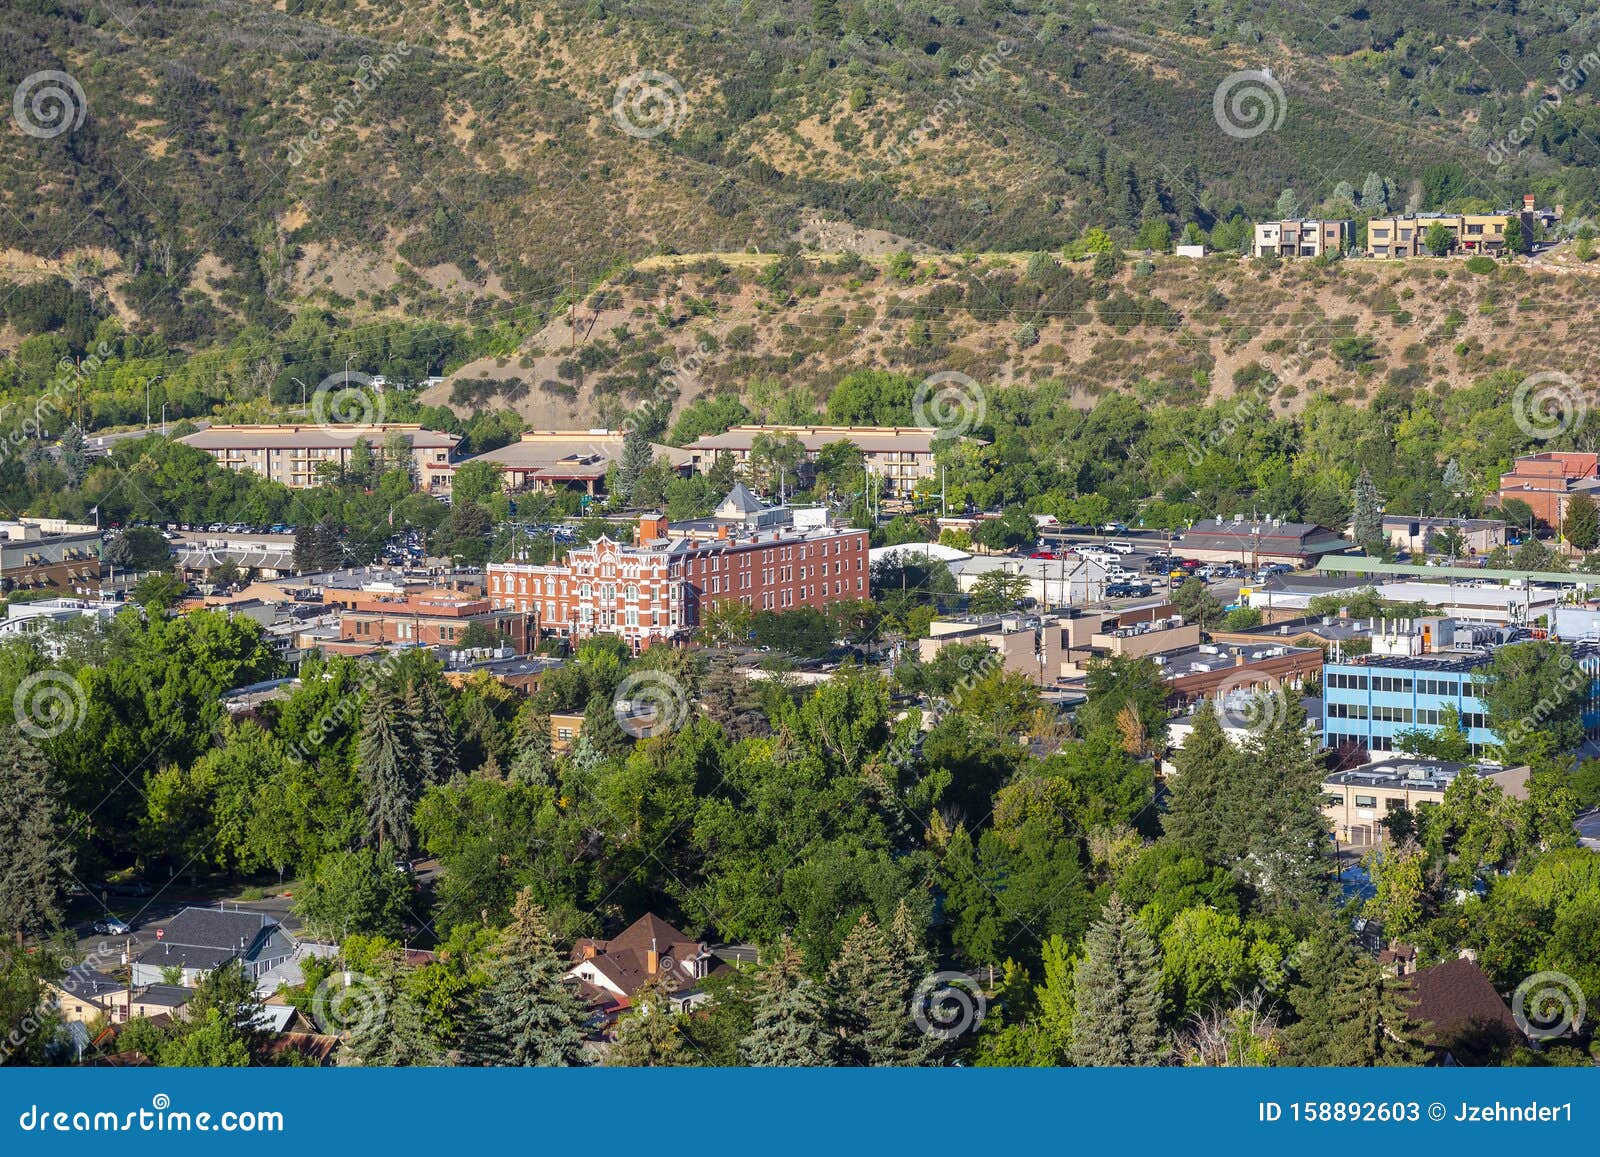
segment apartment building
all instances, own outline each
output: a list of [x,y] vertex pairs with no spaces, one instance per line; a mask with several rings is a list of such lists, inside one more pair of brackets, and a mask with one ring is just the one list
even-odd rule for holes
[[328,465],[346,469],[358,442],[379,453],[396,435],[405,443],[411,455],[413,479],[420,488],[432,494],[447,494],[452,471],[451,458],[460,437],[448,433],[424,429],[418,424],[386,423],[367,426],[345,426],[326,424],[282,424],[214,425],[178,440],[208,453],[221,465],[236,471],[249,471],[296,489],[320,485],[319,467]]
[[1450,241],[1448,253],[1496,255],[1504,251],[1508,225],[1516,220],[1521,226],[1524,247],[1531,241],[1539,228],[1552,226],[1559,218],[1557,212],[1535,208],[1533,195],[1524,196],[1523,207],[1484,213],[1429,213],[1396,215],[1374,218],[1368,224],[1367,256],[1381,258],[1398,258],[1432,255],[1427,244],[1428,233],[1437,226],[1444,230]]
[[[501,468],[504,488],[509,491],[532,490],[579,489],[592,496],[602,493],[609,469],[621,459],[625,435],[624,431],[601,428],[586,430],[539,430],[524,432],[517,442],[456,463],[452,470],[471,462],[488,462]],[[661,444],[650,445],[656,460],[665,459],[677,472],[688,474],[693,458],[689,451]]]
[[940,431],[933,427],[870,427],[771,425],[739,425],[721,434],[702,437],[687,447],[694,469],[704,472],[723,459],[731,457],[736,471],[746,470],[756,438],[796,438],[804,448],[808,461],[814,461],[822,447],[845,440],[861,451],[867,470],[876,478],[882,479],[888,492],[895,497],[908,497],[919,481],[935,478],[935,449]]
[[1501,503],[1514,498],[1526,503],[1538,519],[1553,528],[1559,528],[1564,519],[1567,505],[1573,495],[1581,490],[1595,491],[1600,488],[1600,455],[1590,452],[1551,451],[1522,456],[1515,459],[1511,471],[1501,476],[1499,494]]
[[1327,254],[1342,254],[1351,248],[1354,242],[1354,222],[1350,220],[1316,219],[1287,219],[1258,223],[1254,227],[1253,255],[1259,257],[1315,257]]
[[1411,757],[1376,761],[1351,770],[1332,773],[1323,780],[1324,812],[1340,845],[1359,848],[1383,843],[1388,834],[1383,818],[1401,809],[1415,813],[1420,807],[1440,804],[1448,787],[1461,775],[1479,775],[1499,785],[1510,798],[1527,799],[1528,766],[1505,768],[1490,764],[1471,765]]
[[[588,546],[572,550],[561,563],[541,565],[515,561],[493,564],[487,569],[488,597],[495,608],[529,614],[538,633],[575,640],[603,633],[620,636],[636,649],[681,637],[694,630],[713,607],[735,600],[756,611],[785,611],[806,607],[820,610],[833,602],[869,598],[868,533],[862,530],[770,523],[769,508],[750,509],[751,497],[739,486],[710,519],[671,525],[661,515],[641,519],[634,543],[626,544],[602,537]],[[709,521],[717,524],[714,537],[704,535]]]

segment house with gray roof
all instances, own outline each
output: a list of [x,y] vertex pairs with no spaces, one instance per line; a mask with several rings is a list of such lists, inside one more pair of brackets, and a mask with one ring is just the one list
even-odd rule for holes
[[132,967],[134,985],[154,985],[163,983],[169,970],[179,970],[183,987],[195,987],[209,973],[237,960],[252,982],[297,955],[297,940],[270,914],[250,911],[189,907],[179,912],[159,934],[159,939],[135,960]]

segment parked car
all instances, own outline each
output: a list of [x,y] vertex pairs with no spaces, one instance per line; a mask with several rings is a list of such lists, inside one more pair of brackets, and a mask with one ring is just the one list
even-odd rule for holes
[[1187,571],[1192,572],[1201,568],[1203,564],[1199,560],[1191,559],[1181,558],[1177,560],[1177,565]]
[[1146,574],[1155,575],[1168,575],[1176,565],[1176,561],[1169,556],[1155,556],[1146,561],[1143,569]]
[[1036,550],[1029,555],[1030,559],[1053,560],[1055,557],[1054,553],[1048,550]]
[[1105,597],[1110,598],[1128,597],[1133,598],[1149,597],[1152,593],[1152,587],[1146,583],[1123,581],[1109,584],[1105,590]]
[[1105,543],[1105,548],[1119,555],[1125,555],[1132,554],[1135,549],[1133,544],[1125,540],[1112,540]]
[[96,933],[101,935],[122,936],[130,934],[133,930],[128,924],[114,917],[108,917],[94,923],[93,928]]

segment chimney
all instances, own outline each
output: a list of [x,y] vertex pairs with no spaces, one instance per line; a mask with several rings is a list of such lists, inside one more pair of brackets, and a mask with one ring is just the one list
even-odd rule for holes
[[1234,665],[1236,667],[1243,667],[1247,665],[1247,659],[1244,652],[1236,653]]
[[657,974],[659,966],[659,957],[656,939],[652,936],[650,948],[646,957],[646,966],[647,974],[653,976]]
[[1535,209],[1535,195],[1531,193],[1525,193],[1523,196],[1523,203],[1524,211],[1531,212]]
[[730,536],[730,528],[726,523],[718,526],[718,540],[727,540]]
[[592,959],[596,956],[597,950],[593,941],[589,940],[584,942],[582,946],[582,959]]

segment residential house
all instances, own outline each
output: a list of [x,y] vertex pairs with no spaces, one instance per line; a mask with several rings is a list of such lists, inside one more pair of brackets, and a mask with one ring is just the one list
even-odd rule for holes
[[1414,1002],[1413,1016],[1436,1065],[1451,1067],[1490,1067],[1505,1064],[1516,1050],[1528,1045],[1528,1038],[1487,975],[1473,959],[1465,957],[1415,971],[1405,978]]
[[611,940],[583,938],[574,946],[567,978],[578,983],[581,994],[595,1006],[617,1012],[630,1006],[639,989],[651,981],[662,980],[670,993],[674,1009],[685,1013],[707,999],[699,984],[715,971],[729,966],[706,942],[694,940],[652,914],[647,913]]
[[1352,247],[1355,235],[1354,221],[1346,219],[1286,219],[1257,223],[1254,227],[1253,255],[1257,257],[1312,257],[1341,254]]
[[167,983],[167,973],[176,970],[184,987],[193,988],[213,970],[238,961],[252,981],[297,955],[298,941],[270,914],[239,909],[186,907],[157,933],[158,940],[132,962],[133,985],[143,987]]

